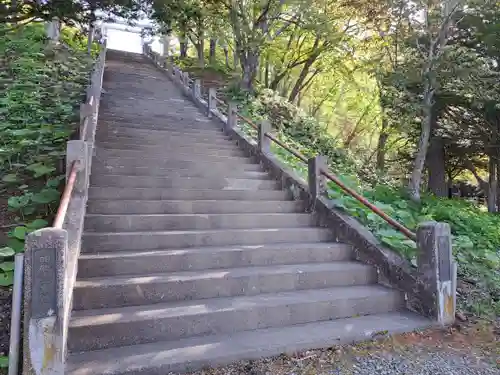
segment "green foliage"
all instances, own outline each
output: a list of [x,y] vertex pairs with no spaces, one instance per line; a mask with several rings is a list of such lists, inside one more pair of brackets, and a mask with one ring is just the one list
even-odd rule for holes
[[[44,27],[40,24],[33,24],[6,34],[0,41],[0,50],[4,57],[0,72],[3,78],[9,80],[0,99],[0,137],[2,141],[0,148],[0,173],[3,177],[0,186],[4,192],[8,192],[8,210],[16,214],[19,225],[8,233],[8,247],[3,247],[0,255],[4,261],[0,265],[0,285],[8,285],[12,280],[11,258],[14,253],[22,251],[25,236],[32,231],[45,227],[48,223],[44,218],[49,218],[57,207],[60,195],[59,186],[64,177],[60,168],[62,158],[64,157],[66,141],[78,129],[77,109],[82,100],[85,87],[87,86],[92,61],[83,52],[86,45],[74,38],[75,30],[63,29],[62,38],[71,47],[49,47],[46,41]],[[73,46],[81,50],[72,50]]]

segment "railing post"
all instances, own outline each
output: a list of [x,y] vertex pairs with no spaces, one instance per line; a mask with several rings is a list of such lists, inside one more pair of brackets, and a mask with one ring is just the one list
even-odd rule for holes
[[71,166],[74,161],[77,161],[79,164],[77,176],[74,188],[74,192],[81,194],[85,192],[88,187],[89,181],[89,166],[92,155],[89,155],[89,148],[91,150],[91,144],[80,140],[72,140],[67,142],[66,165],[66,177],[67,179],[71,170]]
[[234,129],[237,125],[237,121],[238,119],[236,114],[237,112],[237,106],[235,102],[230,101],[228,104],[227,123],[227,129]]
[[183,85],[183,74],[182,69],[181,71],[178,67],[176,74],[177,78],[177,83],[181,85],[182,87]]
[[309,205],[310,209],[314,209],[315,203],[317,198],[323,194],[326,190],[326,178],[321,172],[321,170],[325,170],[327,166],[326,157],[322,155],[318,155],[308,159],[308,182],[310,198],[310,203]]
[[215,101],[216,95],[216,90],[214,87],[210,87],[208,91],[208,111],[207,115],[210,119],[212,116],[212,112],[216,110],[216,99]]
[[[79,138],[85,140],[87,136],[87,134],[82,134],[86,131],[84,127],[85,121],[86,118],[92,115],[92,110],[93,110],[92,106],[87,103],[82,103],[80,106],[80,121],[79,134]],[[94,100],[95,102],[95,97]]]
[[423,301],[425,305],[430,307],[429,315],[441,325],[445,325],[453,323],[455,319],[456,303],[456,288],[457,266],[453,259],[451,237],[451,232],[449,224],[438,222],[424,222],[419,225],[417,231],[417,246],[418,250],[417,259],[417,265],[418,271],[425,285],[425,289],[429,290],[434,297],[434,301]]
[[195,79],[194,81],[192,91],[193,89],[193,98],[195,99],[199,99],[201,96],[201,80],[199,79]]
[[64,328],[65,308],[64,303],[66,294],[65,285],[65,275],[68,238],[66,230],[54,228],[44,228],[31,233],[26,238],[25,244],[24,305],[24,364],[23,374],[38,375],[64,375],[66,333]]
[[261,153],[266,154],[270,153],[271,140],[267,137],[266,138],[265,134],[270,132],[271,130],[271,126],[269,121],[267,120],[262,120],[259,125],[258,134],[258,148]]

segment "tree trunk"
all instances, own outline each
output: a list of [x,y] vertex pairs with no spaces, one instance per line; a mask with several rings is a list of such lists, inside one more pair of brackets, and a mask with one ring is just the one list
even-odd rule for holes
[[316,60],[319,55],[319,53],[315,54],[313,54],[305,63],[297,80],[289,96],[288,100],[292,103],[294,102],[302,87],[305,80],[309,73],[309,71],[311,67]]
[[293,88],[288,99],[292,103],[294,102],[301,89],[306,78],[309,73],[310,68],[319,56],[322,50],[318,48],[320,40],[319,36],[317,36],[314,43],[313,47],[313,51],[305,63]]
[[197,51],[198,63],[200,67],[204,67],[204,40],[202,39],[200,39],[198,44],[196,45]]
[[497,195],[497,162],[495,157],[491,156],[490,155],[488,164],[489,174],[487,200],[488,212],[496,212],[496,208],[497,202],[496,203]]
[[238,44],[236,39],[234,39],[234,43],[233,58],[233,62],[234,68],[236,71],[239,64],[239,53],[238,48],[239,50]]
[[210,39],[209,56],[209,63],[211,64],[215,64],[216,60],[216,53],[217,39],[212,38]]
[[259,52],[257,51],[250,50],[240,56],[242,72],[241,88],[248,91],[253,92],[253,86],[257,73],[259,65]]
[[420,189],[422,180],[422,176],[428,149],[433,117],[434,82],[430,75],[431,64],[432,60],[432,50],[429,57],[429,61],[424,74],[424,87],[423,110],[423,118],[421,124],[421,133],[419,139],[418,147],[411,176],[408,187],[410,198],[416,202],[420,202]]
[[380,134],[378,139],[376,151],[377,152],[376,161],[376,167],[379,172],[383,172],[385,169],[385,163],[386,147],[389,136],[387,132],[387,120],[384,115],[382,121],[382,126]]
[[269,54],[266,55],[265,64],[265,83],[265,87],[269,87],[269,81],[270,67],[269,58]]
[[444,141],[440,136],[432,136],[430,140],[426,163],[429,176],[428,187],[433,194],[439,197],[447,197],[448,195],[446,180],[445,155]]
[[223,48],[224,53],[225,57],[225,64],[228,69],[230,67],[229,62],[229,53],[227,45],[226,44]]

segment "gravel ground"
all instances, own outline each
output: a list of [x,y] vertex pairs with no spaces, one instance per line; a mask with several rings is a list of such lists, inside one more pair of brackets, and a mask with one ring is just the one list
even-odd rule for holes
[[496,328],[490,325],[471,325],[447,331],[433,330],[396,336],[373,341],[319,350],[314,350],[253,361],[245,361],[226,366],[196,372],[191,375],[500,375],[500,335]]

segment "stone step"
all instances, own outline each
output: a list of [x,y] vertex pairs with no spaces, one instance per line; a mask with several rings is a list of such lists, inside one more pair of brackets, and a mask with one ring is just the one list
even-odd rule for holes
[[[95,200],[108,201],[133,200],[139,201],[144,200],[154,201],[165,200],[177,201],[175,204],[187,207],[191,204],[201,205],[206,203],[182,203],[182,201],[212,201],[211,206],[223,206],[225,201],[229,201],[228,207],[234,206],[236,201],[248,201],[247,206],[258,204],[258,201],[288,201],[288,193],[282,190],[221,190],[199,189],[169,189],[147,188],[91,187],[89,189],[89,202],[92,207],[97,208],[93,201]],[[197,213],[210,212],[193,210],[173,212],[158,211],[154,212],[129,211],[123,210],[124,213]],[[304,210],[304,203],[297,201],[293,206],[299,211],[290,211],[293,212],[299,212]],[[224,211],[217,211],[211,213],[226,213]],[[116,206],[109,207],[117,207],[124,203],[117,203]],[[155,206],[159,202],[155,202],[150,204]],[[127,204],[135,204],[132,202],[127,202]],[[228,213],[232,211],[225,211]]]
[[131,188],[142,187],[157,188],[200,189],[244,190],[276,190],[280,188],[280,182],[275,180],[266,179],[258,178],[246,179],[248,178],[222,177],[217,176],[205,177],[169,177],[147,176],[135,176],[103,174],[92,174],[90,180],[91,186],[99,186]]
[[186,169],[172,168],[168,169],[159,167],[155,165],[149,167],[132,165],[112,166],[97,160],[92,165],[92,174],[99,174],[127,175],[138,176],[158,176],[181,177],[208,177],[218,175],[226,177],[237,177],[251,179],[270,179],[271,177],[268,173],[262,170],[260,165],[256,164],[248,164],[242,165],[246,168],[225,168],[219,164],[215,164],[212,168],[208,169],[205,165],[194,165]]
[[298,227],[309,227],[314,225],[315,221],[313,215],[306,213],[239,213],[237,214],[152,214],[146,215],[142,214],[128,215],[101,215],[91,214],[86,216],[85,221],[85,230],[89,232],[110,232],[117,231],[121,232],[148,231],[179,230],[187,230],[194,229],[198,230],[215,229],[234,229],[257,228],[266,228],[273,227],[277,228]]
[[202,270],[222,268],[234,268],[250,266],[265,266],[282,265],[298,263],[325,263],[350,260],[353,256],[351,247],[345,244],[333,243],[277,244],[273,245],[267,244],[243,246],[215,247],[207,247],[167,250],[120,251],[95,254],[81,254],[78,263],[78,278],[98,277],[112,275],[130,275]]
[[313,290],[298,291],[225,298],[217,298],[162,304],[81,311],[75,312],[70,320],[68,350],[72,352],[86,351],[164,341],[179,340],[195,336],[221,334],[233,334],[238,332],[264,328],[283,327],[299,324],[398,311],[403,308],[404,298],[398,291],[374,285],[362,285]]
[[237,145],[227,140],[222,140],[222,142],[191,142],[179,144],[176,139],[160,140],[152,140],[148,139],[144,140],[137,139],[133,140],[125,139],[118,139],[112,139],[96,142],[96,148],[110,149],[137,150],[156,151],[154,150],[161,149],[168,150],[171,152],[181,152],[185,149],[195,149],[199,151],[204,151],[209,152],[215,150],[238,150]]
[[[133,128],[158,130],[169,129],[182,129],[208,131],[219,131],[221,130],[204,114],[196,110],[191,115],[181,114],[163,113],[158,116],[151,116],[151,114],[144,116],[118,116],[115,114],[111,116],[104,114],[98,118],[102,121],[103,126],[111,128],[118,128],[122,127]],[[182,121],[182,125],[178,124]]]
[[[123,215],[130,214],[141,214],[145,215],[162,214],[231,214],[254,213],[298,213],[303,212],[304,204],[302,201],[269,201],[263,200],[249,201],[221,200],[154,200],[120,200],[116,196],[114,200],[100,200],[90,199],[87,206],[87,214]],[[118,193],[124,195],[128,189]],[[183,194],[190,193],[184,189]]]
[[178,301],[182,301],[246,295],[247,296],[269,293],[326,288],[338,286],[367,285],[376,282],[377,274],[375,268],[356,262],[335,262],[333,263],[316,263],[237,268],[204,270],[155,274],[117,276],[83,279],[79,278],[76,282],[73,297],[73,310],[81,310],[142,305]]
[[158,144],[160,143],[193,144],[218,145],[236,144],[234,143],[236,142],[221,133],[216,133],[207,135],[195,133],[175,132],[166,132],[131,133],[124,130],[113,132],[106,132],[102,131],[98,133],[97,140],[99,142],[114,142],[141,143],[141,142]]
[[194,157],[187,155],[171,155],[165,158],[161,158],[141,155],[140,157],[128,156],[118,157],[114,156],[104,157],[93,157],[93,163],[101,163],[110,166],[145,167],[175,169],[186,169],[203,167],[207,169],[211,169],[215,168],[232,169],[256,168],[256,163],[252,158],[240,157],[212,158]]
[[164,165],[167,159],[172,165],[174,161],[189,161],[200,164],[211,165],[217,163],[231,163],[235,164],[252,162],[252,159],[245,157],[242,151],[238,151],[226,153],[223,151],[211,153],[184,152],[182,153],[178,152],[174,154],[169,154],[168,152],[160,153],[146,153],[136,150],[114,150],[95,149],[94,159],[108,162],[108,159],[112,158],[121,160],[123,165],[138,165],[138,163],[126,163],[126,159],[132,158],[140,161],[140,165]]
[[137,232],[121,232],[83,233],[83,249],[88,253],[96,253],[108,251],[146,249],[169,249],[210,246],[249,245],[267,243],[302,243],[325,242],[334,239],[330,229],[318,228],[267,228],[263,229],[203,230],[177,231]]
[[202,124],[183,124],[181,127],[176,121],[171,119],[167,122],[166,120],[157,120],[156,123],[152,122],[142,122],[137,124],[132,122],[118,122],[107,120],[101,120],[99,116],[99,120],[102,125],[100,130],[109,131],[139,131],[168,132],[176,132],[186,134],[203,134],[208,136],[223,135],[222,129],[210,123]]
[[235,148],[233,149],[220,149],[206,150],[194,148],[190,149],[186,147],[179,147],[173,150],[166,147],[164,148],[160,147],[137,149],[110,149],[97,146],[94,151],[97,158],[105,158],[110,156],[119,157],[134,157],[138,158],[142,157],[157,158],[168,158],[174,155],[178,158],[191,160],[197,158],[203,160],[211,159],[215,158],[219,159],[223,159],[231,157],[244,157],[243,151]]
[[242,360],[250,360],[310,349],[326,348],[341,344],[349,344],[356,341],[369,340],[380,332],[391,334],[407,332],[428,327],[432,322],[409,312],[394,312],[379,314],[303,324],[285,327],[261,329],[241,332],[234,334],[209,335],[168,342],[126,346],[69,355],[66,375],[152,375],[193,371],[212,366],[227,364]]
[[169,137],[189,139],[192,141],[199,141],[199,142],[215,140],[229,140],[230,138],[220,131],[216,129],[213,131],[210,130],[206,131],[179,127],[177,128],[149,129],[125,127],[120,126],[114,128],[104,127],[97,129],[97,139],[101,140],[104,138],[112,137],[142,139],[164,138]]

